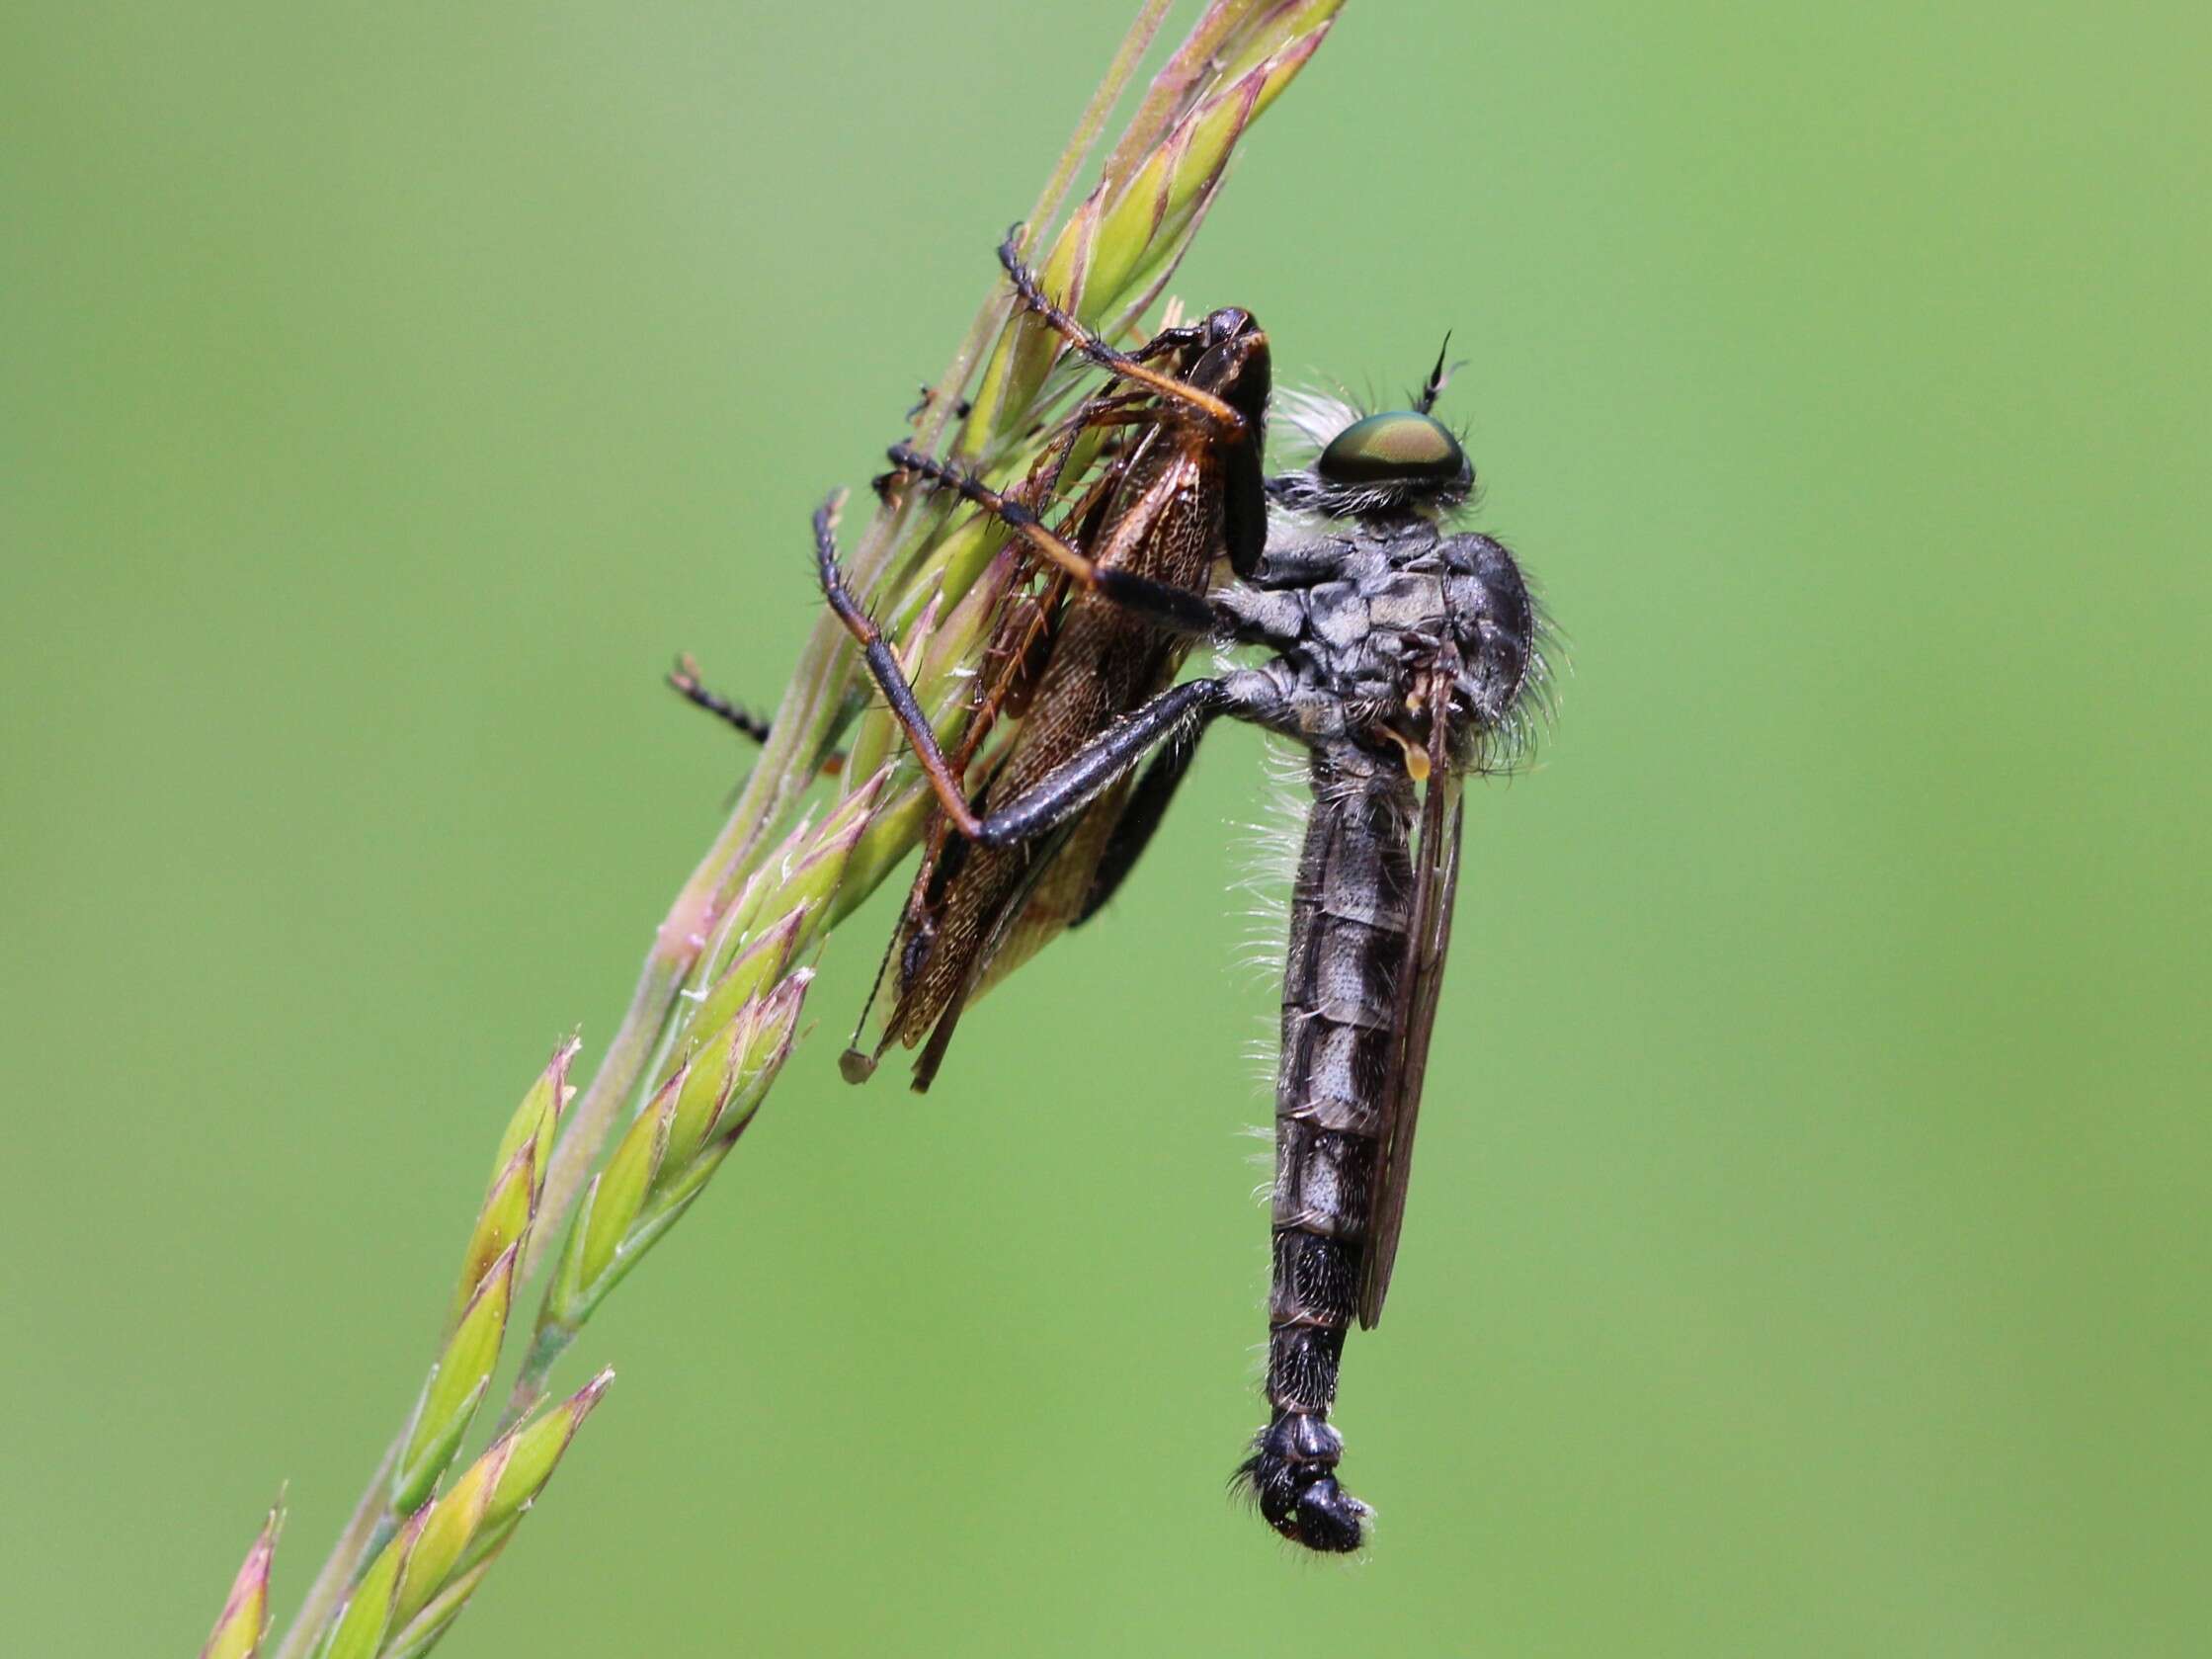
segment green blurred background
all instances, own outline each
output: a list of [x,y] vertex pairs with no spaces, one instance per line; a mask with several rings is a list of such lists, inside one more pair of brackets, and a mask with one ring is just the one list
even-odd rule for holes
[[[1257,1408],[1266,1223],[1249,1199],[1270,985],[1240,972],[1239,830],[1261,796],[1258,739],[1224,731],[1118,911],[977,1010],[933,1097],[841,1085],[833,1056],[874,966],[884,904],[834,941],[809,1011],[819,1025],[707,1201],[587,1332],[570,1376],[612,1360],[622,1379],[447,1650],[456,1653],[2171,1654],[2207,1641],[2207,726],[2212,714],[2204,8],[1351,4],[1332,41],[1255,135],[1177,291],[1263,317],[1283,374],[1408,386],[1450,326],[1489,527],[1539,573],[1573,645],[1558,730],[1532,775],[1481,790],[1393,1318],[1348,1357],[1349,1482],[1382,1512],[1372,1557],[1341,1569],[1296,1561],[1221,1491]],[[8,1151],[0,1173],[0,1599],[15,1653],[191,1652],[279,1483],[291,1483],[279,1595],[293,1602],[417,1382],[498,1125],[560,1032],[607,1039],[660,911],[713,828],[742,758],[656,684],[677,646],[732,689],[773,697],[814,613],[803,521],[826,485],[862,481],[992,280],[991,244],[1029,201],[1122,26],[1122,6],[32,4],[0,21],[4,475],[0,647]]]

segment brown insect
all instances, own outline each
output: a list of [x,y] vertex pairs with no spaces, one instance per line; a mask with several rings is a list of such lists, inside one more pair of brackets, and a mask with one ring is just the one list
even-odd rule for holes
[[[898,475],[958,494],[1007,526],[1035,558],[1046,584],[1035,605],[1010,608],[992,643],[975,720],[955,755],[942,754],[876,627],[847,587],[825,528],[817,543],[824,594],[859,641],[915,748],[942,807],[885,963],[892,1001],[874,1048],[846,1051],[846,1076],[866,1078],[889,1043],[921,1047],[912,1086],[929,1088],[967,1004],[1062,930],[1088,921],[1113,894],[1149,841],[1188,765],[1188,749],[1171,746],[1139,779],[1124,778],[1049,835],[1006,846],[976,844],[971,801],[1011,800],[1090,745],[1106,727],[1171,684],[1192,640],[1213,625],[1206,595],[1221,562],[1241,574],[1257,565],[1267,531],[1261,456],[1270,368],[1267,338],[1247,311],[1225,307],[1190,325],[1164,329],[1132,353],[1116,351],[1045,296],[1008,239],[1000,256],[1024,303],[1108,375],[1106,388],[1084,404],[1029,482],[1052,477],[1081,434],[1115,427],[1125,434],[1056,532],[1031,507],[903,444],[889,452]],[[1023,714],[1017,733],[972,780],[974,755],[991,718],[1011,709]]]

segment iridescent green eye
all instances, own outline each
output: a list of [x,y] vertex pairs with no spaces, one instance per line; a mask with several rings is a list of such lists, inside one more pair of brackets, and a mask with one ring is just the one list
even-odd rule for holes
[[1434,418],[1411,410],[1373,414],[1357,421],[1331,441],[1313,466],[1316,473],[1331,484],[1450,481],[1469,471],[1466,455],[1453,434]]

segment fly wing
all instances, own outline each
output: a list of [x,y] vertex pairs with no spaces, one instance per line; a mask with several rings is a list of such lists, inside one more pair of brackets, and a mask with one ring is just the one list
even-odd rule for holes
[[1406,952],[1397,974],[1390,1063],[1382,1084],[1380,1139],[1356,1310],[1361,1328],[1372,1328],[1378,1321],[1388,1289],[1404,1216],[1412,1153],[1424,1078],[1449,938],[1460,852],[1463,811],[1458,779],[1447,763],[1445,722],[1449,681],[1441,681],[1432,697],[1433,724],[1427,751],[1429,766],[1420,817]]

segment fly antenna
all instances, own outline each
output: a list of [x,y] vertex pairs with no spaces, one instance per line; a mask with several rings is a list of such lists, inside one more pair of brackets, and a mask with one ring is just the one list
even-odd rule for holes
[[1447,329],[1434,366],[1415,403],[1416,412],[1426,415],[1431,413],[1438,396],[1446,384],[1452,371],[1446,369],[1450,333]]

